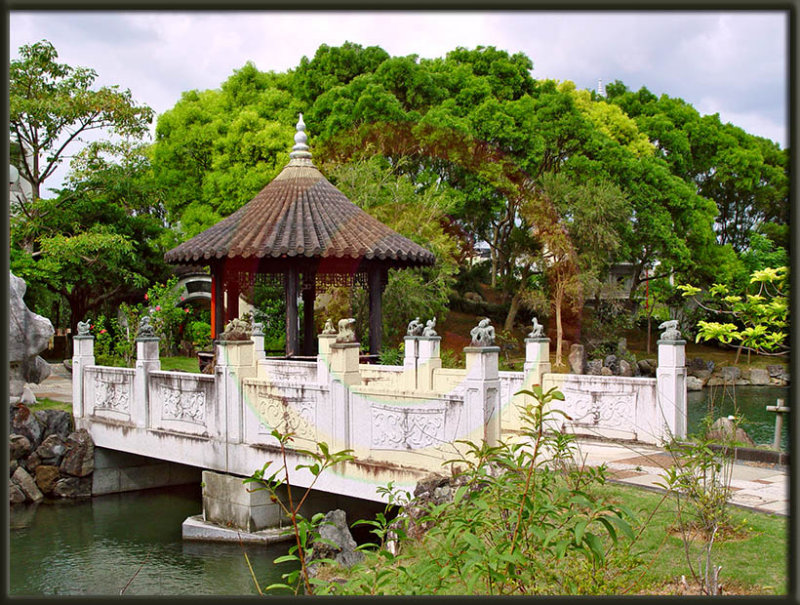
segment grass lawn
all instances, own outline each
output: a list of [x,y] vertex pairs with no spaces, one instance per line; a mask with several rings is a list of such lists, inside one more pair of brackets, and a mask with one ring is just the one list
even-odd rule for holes
[[[699,584],[693,577],[680,533],[676,531],[677,509],[674,497],[663,492],[612,483],[592,487],[592,491],[599,491],[616,505],[625,506],[636,514],[636,523],[632,525],[636,537],[630,551],[638,554],[643,564],[624,580],[619,594],[630,595],[699,595]],[[788,590],[788,517],[761,513],[729,506],[732,525],[739,530],[734,537],[717,539],[712,550],[712,564],[721,566],[720,579],[723,595],[786,595]],[[324,579],[359,577],[363,574],[380,573],[391,568],[392,563],[374,553],[368,553],[364,567],[349,569],[332,566],[323,567],[317,577]],[[405,568],[413,568],[416,560],[431,559],[443,545],[427,544],[424,534],[419,540],[404,544],[400,553],[410,557],[401,562]],[[696,542],[689,545],[689,558],[696,569],[702,546]],[[681,576],[686,578],[688,589],[683,592]],[[449,550],[459,550],[459,544],[449,544]],[[452,540],[458,542],[458,535],[453,535]],[[441,594],[455,594],[447,590]]]
[[[728,594],[758,594],[775,595],[786,594],[788,589],[788,517],[760,513],[730,506],[733,526],[743,528],[736,537],[716,541],[713,551],[717,565],[721,565],[720,580]],[[642,529],[637,546],[651,564],[643,576],[639,594],[660,594],[666,585],[674,586],[683,574],[691,584],[692,577],[680,533],[671,531],[677,519],[677,509],[674,497],[644,489],[614,484],[607,484],[601,488],[610,497],[637,512]],[[699,543],[690,546],[690,559],[696,568],[700,550]]]
[[174,371],[176,370],[194,373],[200,373],[199,365],[197,357],[183,357],[178,356],[174,357],[165,357],[161,358],[161,369],[165,371]]
[[30,407],[33,410],[40,410],[53,409],[62,410],[72,414],[73,409],[71,403],[57,401],[47,398],[37,398],[36,404]]

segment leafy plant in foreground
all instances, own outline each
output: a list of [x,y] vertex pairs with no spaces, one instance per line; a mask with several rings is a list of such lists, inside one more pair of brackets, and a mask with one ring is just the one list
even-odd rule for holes
[[[430,504],[414,522],[425,528],[418,540],[408,530],[409,519],[403,514],[391,524],[384,514],[369,522],[379,540],[370,558],[350,570],[346,582],[329,584],[325,592],[336,594],[597,594],[625,592],[636,584],[632,574],[640,565],[640,556],[632,550],[636,537],[630,522],[636,521],[633,512],[609,502],[594,489],[605,481],[605,471],[574,465],[574,436],[548,430],[558,412],[548,409],[548,403],[564,396],[555,389],[545,392],[537,385],[533,389],[519,392],[530,397],[522,410],[526,425],[521,439],[495,446],[465,442],[466,454],[447,463],[460,468],[452,480],[453,500]],[[407,509],[418,504],[405,502],[389,486],[390,502],[404,504]]]
[[[285,583],[275,583],[266,587],[267,590],[282,589],[291,589],[297,595],[302,585],[307,595],[315,594],[313,585],[326,584],[312,577],[309,571],[309,559],[312,552],[312,542],[322,540],[319,536],[319,528],[323,521],[324,514],[320,513],[314,514],[309,520],[299,513],[320,475],[327,469],[336,464],[353,459],[348,450],[337,452],[330,452],[326,442],[317,443],[317,451],[301,449],[292,449],[296,453],[311,458],[309,463],[296,465],[295,470],[307,469],[315,478],[298,499],[294,499],[286,454],[287,445],[294,437],[290,432],[282,433],[276,429],[271,433],[279,442],[282,461],[282,465],[270,475],[266,474],[273,461],[267,461],[263,467],[242,482],[257,484],[255,490],[264,489],[269,491],[271,501],[279,505],[289,519],[291,525],[288,531],[294,534],[295,541],[288,554],[274,559],[275,565],[293,561],[300,566],[281,576]],[[315,563],[332,563],[330,560],[320,559]],[[254,577],[259,593],[262,591]],[[285,495],[279,491],[282,486],[285,490]]]

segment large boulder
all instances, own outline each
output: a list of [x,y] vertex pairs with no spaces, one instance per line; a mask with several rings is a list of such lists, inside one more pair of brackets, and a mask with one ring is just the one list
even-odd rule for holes
[[25,436],[29,441],[33,449],[37,448],[43,439],[46,426],[26,405],[20,404],[10,407],[10,432]]
[[319,539],[313,542],[312,560],[325,559],[331,559],[343,567],[349,567],[363,560],[364,554],[357,550],[357,544],[352,536],[346,521],[346,513],[339,508],[326,514],[319,529]]
[[13,479],[9,479],[9,502],[11,505],[24,503],[26,501],[26,497],[18,485],[15,483]]
[[58,466],[48,465],[41,465],[36,468],[35,475],[35,482],[43,494],[49,495],[53,493],[56,484],[60,477]]
[[52,434],[45,438],[36,450],[36,455],[38,455],[43,465],[49,465],[57,467],[60,463],[66,452],[66,446],[65,441],[59,434]]
[[686,378],[686,385],[687,391],[701,391],[703,387],[703,381],[699,378],[695,376],[689,375]]
[[25,281],[10,272],[9,293],[9,319],[8,350],[10,397],[16,401],[22,396],[25,382],[39,383],[50,374],[50,365],[40,357],[39,353],[47,349],[50,340],[54,334],[54,329],[50,320],[31,311],[24,302],[26,287]]
[[607,368],[611,371],[611,375],[619,375],[619,360],[616,355],[610,354],[605,357],[603,361],[603,367]]
[[586,368],[586,374],[591,375],[601,375],[603,367],[602,360],[592,360],[587,363]]
[[580,344],[571,344],[568,356],[568,362],[571,374],[584,374],[586,371],[586,356],[584,346]]
[[786,366],[779,364],[771,364],[766,366],[766,369],[770,377],[774,378],[778,378],[782,374],[786,372]]
[[70,434],[66,441],[66,451],[59,467],[63,475],[70,475],[76,477],[85,477],[92,473],[94,469],[94,444],[90,434],[86,429],[81,429]]
[[620,359],[618,363],[619,372],[619,376],[626,377],[633,377],[635,373],[634,368],[628,361],[624,359]]
[[768,370],[756,368],[752,368],[750,371],[750,377],[749,377],[751,385],[761,386],[770,385],[770,376]]
[[732,441],[745,444],[747,446],[754,446],[755,444],[748,434],[740,427],[736,427],[732,419],[725,417],[721,417],[714,422],[709,429],[706,436],[709,440],[725,443]]
[[720,369],[720,377],[727,383],[734,383],[741,378],[741,371],[739,367],[733,366],[727,366]]
[[53,495],[65,498],[82,498],[91,497],[92,493],[92,477],[79,477],[71,476],[69,477],[63,477],[55,482],[53,489]]
[[59,435],[64,441],[73,430],[73,422],[72,415],[64,410],[52,409],[37,411],[36,416],[45,423],[45,437],[53,435]]
[[16,434],[11,434],[9,437],[9,446],[10,460],[14,461],[28,456],[32,450],[31,444],[28,438],[22,435]]
[[637,361],[637,366],[641,376],[648,377],[655,376],[656,366],[651,364],[651,360],[642,359]]
[[42,500],[44,496],[38,487],[35,481],[27,471],[20,466],[15,471],[12,477],[12,479],[20,489],[25,496],[27,500],[37,502]]

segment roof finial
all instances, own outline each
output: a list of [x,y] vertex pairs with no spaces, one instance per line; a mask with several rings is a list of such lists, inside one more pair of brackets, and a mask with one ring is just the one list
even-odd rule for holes
[[299,113],[299,120],[296,126],[297,131],[294,137],[295,144],[290,155],[290,159],[309,159],[312,157],[307,144],[307,136],[305,132],[305,125],[302,113]]

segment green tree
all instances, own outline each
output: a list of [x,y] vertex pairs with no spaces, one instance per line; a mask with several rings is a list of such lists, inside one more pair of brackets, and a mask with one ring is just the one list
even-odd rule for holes
[[[38,218],[11,230],[11,269],[26,281],[63,297],[71,308],[70,326],[75,333],[78,322],[105,305],[137,298],[151,279],[163,279],[168,269],[163,262],[164,242],[168,241],[163,224],[163,209],[158,202],[158,191],[153,182],[145,147],[128,145],[112,146],[106,143],[95,143],[84,149],[74,163],[74,169],[68,178],[68,185],[57,198],[32,200],[29,207]],[[35,243],[39,250],[34,258],[15,243],[26,239]]]
[[[357,205],[394,230],[432,251],[437,258],[434,267],[390,272],[384,298],[383,332],[388,346],[397,345],[402,341],[408,322],[415,317],[436,317],[440,324],[446,316],[455,274],[458,268],[456,243],[445,229],[448,223],[448,214],[454,202],[452,190],[445,185],[418,193],[411,179],[400,171],[404,161],[391,165],[381,156],[353,160],[343,164],[331,164],[326,167],[337,187]],[[366,300],[362,300],[362,311],[362,325],[366,326]]]
[[157,181],[166,192],[165,203],[169,221],[178,231],[181,240],[187,239],[206,229],[245,204],[281,170],[288,160],[289,147],[287,142],[292,140],[298,110],[302,108],[287,89],[290,80],[285,74],[263,73],[249,62],[223,83],[220,90],[186,91],[175,106],[158,117],[154,149],[154,166]]
[[[144,134],[154,114],[148,106],[135,104],[130,90],[120,90],[118,86],[106,86],[95,90],[91,88],[98,75],[90,68],[69,66],[57,62],[58,54],[51,42],[43,40],[34,44],[22,46],[19,50],[20,59],[11,60],[9,71],[9,120],[10,134],[25,150],[14,159],[21,175],[31,184],[34,201],[40,198],[42,184],[66,158],[67,149],[89,131],[101,129],[123,136],[140,136]],[[20,211],[30,218],[31,210],[24,200],[20,205]]]
[[664,95],[657,97],[644,88],[636,92],[629,91],[620,81],[607,86],[609,102],[621,107],[638,125],[640,130],[648,135],[659,157],[667,163],[671,172],[693,186],[695,192],[716,204],[715,226],[718,244],[730,244],[738,253],[746,248],[750,230],[761,229],[785,248],[788,231],[788,151],[780,149],[777,143],[747,133],[740,128],[720,122],[718,114],[703,116],[685,101]]

